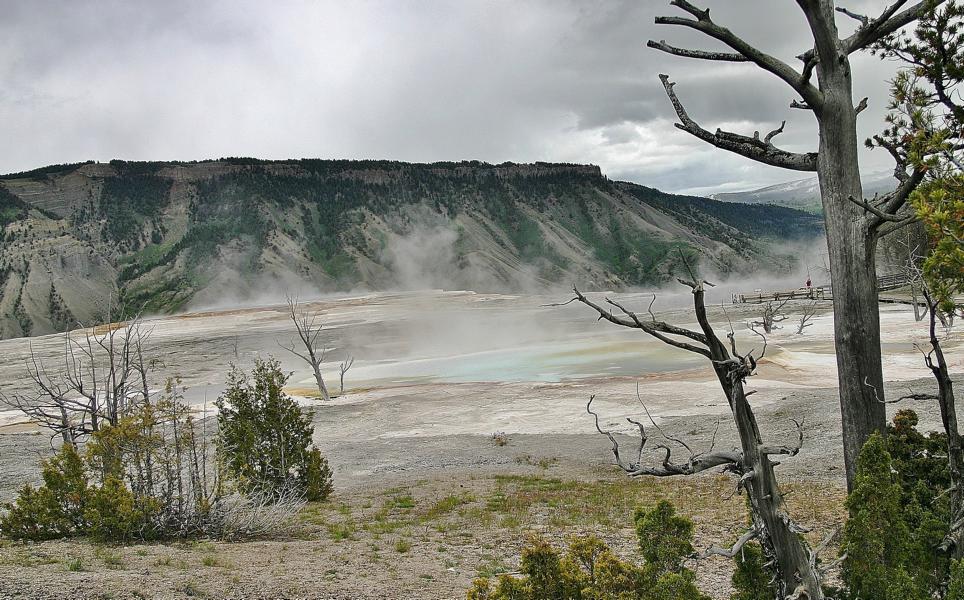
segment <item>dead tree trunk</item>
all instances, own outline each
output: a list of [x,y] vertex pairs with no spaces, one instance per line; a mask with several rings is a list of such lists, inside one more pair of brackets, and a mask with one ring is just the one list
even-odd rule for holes
[[353,365],[354,361],[354,357],[350,355],[340,364],[340,389],[339,394],[344,394],[344,382],[345,376],[348,371]]
[[757,326],[762,326],[766,334],[770,334],[775,329],[780,328],[777,324],[789,318],[782,314],[782,310],[789,301],[789,297],[778,304],[774,306],[774,302],[767,302],[763,309],[762,321],[752,321],[749,328],[753,329]]
[[[624,316],[617,316],[574,289],[575,299],[594,309],[601,318],[621,326],[637,328],[670,345],[703,355],[710,361],[728,401],[741,444],[741,452],[718,452],[692,453],[687,463],[672,463],[670,450],[664,446],[665,456],[660,467],[642,467],[642,453],[647,439],[644,425],[631,420],[638,428],[641,439],[637,462],[628,464],[620,457],[618,444],[612,434],[599,428],[598,417],[591,411],[591,401],[587,409],[595,418],[598,431],[609,436],[617,463],[632,476],[650,475],[659,476],[688,475],[720,465],[739,476],[739,487],[747,491],[750,501],[752,528],[731,551],[712,549],[706,553],[735,556],[746,541],[758,537],[774,576],[779,600],[790,597],[816,600],[824,598],[820,583],[822,576],[816,565],[816,557],[799,534],[805,530],[794,523],[787,512],[770,457],[775,454],[796,455],[800,446],[768,446],[764,444],[744,387],[745,379],[755,371],[756,359],[751,354],[738,355],[732,331],[729,336],[730,350],[716,335],[707,317],[704,300],[704,281],[682,281],[693,289],[695,312],[702,332],[691,331],[651,319],[646,321],[611,299],[606,301],[621,311]],[[801,443],[803,429],[798,425]]]
[[323,329],[323,325],[317,322],[319,316],[315,313],[310,313],[306,310],[300,310],[297,301],[288,296],[289,317],[295,326],[299,338],[305,349],[304,353],[295,349],[294,345],[281,347],[308,363],[312,369],[313,373],[322,401],[330,401],[330,396],[321,371],[321,367],[327,350],[324,346],[319,352],[317,345],[318,341]]
[[964,468],[964,454],[957,416],[953,385],[937,331],[938,315],[940,311],[939,304],[930,294],[924,283],[922,290],[928,305],[929,313],[929,340],[932,350],[924,355],[925,364],[931,371],[938,385],[938,401],[943,426],[947,439],[950,482],[950,494],[952,506],[952,523],[940,547],[945,551],[949,551],[956,560],[964,557],[964,483],[962,479],[962,468]]
[[817,308],[816,300],[802,307],[802,313],[798,324],[796,334],[803,334],[806,327],[814,325],[811,321],[816,314]]
[[[834,325],[847,480],[852,485],[859,450],[873,432],[885,429],[887,415],[871,389],[882,389],[877,284],[875,268],[875,250],[878,237],[899,226],[896,214],[921,178],[922,173],[907,174],[906,164],[898,160],[897,174],[902,183],[873,206],[864,207],[857,155],[856,118],[867,102],[854,105],[849,57],[919,18],[933,3],[919,2],[901,11],[907,1],[898,1],[886,7],[877,18],[867,18],[842,10],[862,23],[850,37],[840,39],[835,22],[835,8],[832,0],[796,0],[806,17],[816,45],[799,56],[803,64],[799,71],[777,58],[759,50],[711,19],[710,13],[685,0],[673,0],[669,3],[693,17],[657,17],[656,23],[694,29],[725,44],[733,51],[706,51],[681,48],[650,40],[648,46],[674,55],[703,60],[752,63],[787,83],[802,100],[793,100],[790,107],[812,111],[819,125],[818,153],[792,153],[774,146],[772,140],[783,131],[783,124],[761,139],[758,131],[751,137],[717,129],[714,133],[703,128],[687,114],[666,74],[660,76],[680,121],[677,127],[715,146],[765,164],[793,170],[817,172],[821,189],[834,295]],[[810,83],[815,72],[819,84]],[[874,388],[860,384],[866,379]]]

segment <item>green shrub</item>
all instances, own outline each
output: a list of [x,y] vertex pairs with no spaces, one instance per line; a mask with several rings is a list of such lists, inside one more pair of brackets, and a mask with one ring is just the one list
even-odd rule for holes
[[149,400],[136,404],[114,425],[104,426],[92,435],[82,455],[70,444],[65,444],[54,457],[42,464],[43,485],[37,489],[25,485],[14,503],[5,505],[6,512],[0,519],[0,534],[17,539],[45,539],[84,535],[99,541],[116,542],[219,533],[221,516],[211,513],[222,497],[218,484],[205,478],[206,445],[201,436],[196,435],[194,422],[187,407],[182,404],[173,382],[169,382],[164,395],[155,402]]
[[333,492],[332,472],[327,460],[323,457],[319,449],[313,448],[309,453],[306,471],[304,480],[305,490],[305,498],[309,501],[318,501],[326,499]]
[[772,600],[775,596],[775,592],[771,583],[771,578],[764,568],[762,548],[758,543],[751,542],[746,544],[735,558],[736,568],[731,580],[736,593],[731,596],[731,600]]
[[923,435],[916,428],[918,417],[912,410],[900,410],[895,416],[886,436],[876,434],[870,438],[861,451],[854,488],[846,500],[850,516],[844,530],[841,550],[847,554],[842,574],[851,598],[919,598],[944,597],[952,574],[950,560],[936,548],[948,530],[951,519],[946,491],[950,483],[946,454],[946,436],[942,434]]
[[467,593],[468,600],[707,600],[695,587],[693,573],[682,567],[682,562],[692,551],[692,522],[677,516],[671,504],[662,500],[652,510],[636,510],[635,521],[644,563],[639,566],[619,558],[598,538],[591,536],[573,538],[565,555],[560,555],[545,539],[532,538],[522,551],[520,571],[523,577],[500,576],[494,589],[487,578],[477,579]]
[[66,537],[86,529],[86,505],[89,497],[84,465],[79,455],[71,445],[64,445],[54,457],[42,463],[42,475],[43,485],[37,489],[28,484],[23,487],[15,503],[9,503],[4,506],[6,512],[0,520],[0,533],[9,538],[39,540]]
[[636,530],[642,555],[647,564],[655,567],[662,572],[680,572],[682,561],[693,553],[692,541],[694,527],[692,521],[675,515],[675,509],[669,501],[661,500],[652,510],[637,509],[635,515]]
[[115,476],[109,476],[100,487],[92,488],[86,513],[89,523],[87,534],[95,540],[107,542],[124,542],[134,539],[151,539],[155,537],[158,527],[154,518],[156,514],[156,503],[147,498],[138,498]]
[[217,400],[219,429],[218,445],[227,474],[247,493],[261,494],[277,499],[294,491],[310,501],[324,500],[332,490],[331,471],[325,459],[312,444],[312,413],[303,412],[294,400],[282,390],[289,377],[282,372],[278,360],[257,361],[250,376],[234,366],[228,375],[227,388]]
[[964,561],[953,561],[950,570],[949,583],[946,598],[949,600],[964,600]]
[[842,550],[848,556],[843,564],[843,574],[852,596],[859,598],[884,598],[889,585],[896,575],[896,570],[910,559],[907,544],[909,533],[906,523],[902,518],[901,489],[892,466],[892,459],[886,448],[886,443],[883,435],[875,434],[864,444],[858,459],[858,467],[853,489],[847,500],[850,517],[844,529]]

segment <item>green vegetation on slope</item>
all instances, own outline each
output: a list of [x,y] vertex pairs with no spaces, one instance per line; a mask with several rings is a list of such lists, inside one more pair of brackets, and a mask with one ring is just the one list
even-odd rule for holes
[[[22,275],[29,264],[38,262],[37,283],[45,286],[63,278],[96,276],[106,296],[113,289],[127,306],[159,313],[180,310],[199,293],[228,281],[242,287],[256,285],[264,276],[307,280],[326,290],[399,286],[398,261],[414,260],[394,253],[399,240],[418,238],[426,230],[449,229],[455,243],[427,250],[464,279],[441,279],[440,285],[476,285],[469,273],[485,273],[485,285],[505,290],[529,280],[538,285],[576,279],[588,287],[622,287],[662,283],[676,270],[683,255],[723,272],[750,269],[754,258],[768,252],[765,241],[817,235],[821,226],[813,216],[787,209],[764,206],[738,206],[704,199],[670,195],[637,185],[610,181],[594,166],[541,163],[492,165],[478,162],[413,164],[385,161],[304,160],[280,162],[235,158],[195,163],[112,162],[107,164],[60,165],[6,177],[0,198],[0,225],[27,218],[34,219],[11,234],[20,243],[0,249],[0,267]],[[51,269],[46,258],[50,246],[72,246],[70,262],[61,258]],[[63,294],[64,310],[81,319],[91,319],[69,294]],[[54,322],[44,308],[25,306],[26,316],[38,323]],[[0,315],[0,337],[16,330],[12,315]],[[30,211],[30,207],[56,206],[61,217],[45,210]]]

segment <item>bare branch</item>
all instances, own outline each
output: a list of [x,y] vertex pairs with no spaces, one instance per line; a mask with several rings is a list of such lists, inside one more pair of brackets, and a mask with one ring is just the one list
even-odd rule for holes
[[905,217],[885,212],[863,199],[857,199],[849,195],[848,200],[874,215],[881,221],[889,221],[894,222],[903,220]]
[[741,54],[728,52],[720,52],[686,49],[669,45],[663,40],[657,41],[649,40],[646,46],[674,55],[689,58],[705,60],[731,62],[747,62],[750,60]]
[[705,348],[670,338],[663,334],[674,335],[689,338],[701,344],[706,345],[705,338],[702,334],[656,321],[647,322],[641,321],[635,313],[626,309],[614,301],[607,300],[608,303],[620,309],[628,318],[619,317],[590,300],[574,287],[573,290],[578,301],[594,309],[600,318],[621,326],[640,329],[663,342],[676,347],[707,356],[709,351]]
[[[867,48],[901,28],[915,21],[924,15],[927,10],[934,6],[935,2],[921,1],[902,11],[897,12],[902,6],[906,4],[908,0],[899,0],[888,6],[876,19],[870,19],[864,23],[849,37],[841,41],[841,46],[844,50],[848,54]],[[945,0],[937,0],[936,4],[941,4]]]
[[725,549],[717,547],[710,547],[696,558],[705,559],[711,556],[722,556],[728,558],[735,558],[742,550],[747,543],[759,536],[759,531],[754,527],[743,534],[730,549]]
[[782,61],[754,47],[728,29],[717,24],[710,18],[709,11],[698,8],[686,0],[673,0],[669,3],[692,15],[695,19],[676,17],[656,17],[655,23],[662,25],[677,25],[697,30],[723,43],[761,68],[773,74],[788,84],[812,106],[816,106],[822,103],[822,93],[815,87],[800,73]]
[[[661,466],[655,467],[643,466],[638,460],[634,463],[627,463],[622,460],[619,451],[619,444],[612,433],[600,427],[598,414],[592,411],[591,405],[596,396],[592,395],[587,404],[586,412],[594,417],[595,426],[598,432],[608,437],[612,445],[612,451],[618,465],[629,475],[634,477],[647,475],[660,477],[684,475],[690,475],[719,466],[726,465],[738,466],[742,459],[742,454],[736,451],[707,453],[701,456],[692,457],[687,463],[673,463],[671,459],[671,449],[662,445],[656,447],[665,451]],[[626,419],[638,427],[640,438],[638,456],[641,457],[643,449],[648,439],[643,425],[637,421]]]
[[639,391],[639,385],[637,381],[636,388],[636,395],[637,399],[651,423],[664,438],[668,440],[676,443],[687,450],[690,454],[691,458],[695,456],[695,454],[689,445],[679,438],[669,436],[658,424],[653,417],[641,397]]
[[760,452],[767,455],[779,455],[796,456],[802,447],[804,438],[803,425],[803,420],[799,421],[792,419],[790,420],[795,426],[797,431],[798,437],[796,445],[770,446],[761,446]]
[[780,127],[772,131],[765,136],[764,141],[765,144],[770,145],[773,138],[783,132],[786,124],[785,120],[781,122]]
[[[662,73],[659,77],[680,121],[676,127],[719,148],[724,149],[765,164],[800,171],[815,171],[817,167],[816,153],[795,153],[777,148],[769,140],[761,140],[757,137],[750,137],[718,129],[714,134],[703,128],[689,116],[673,89],[675,84],[669,81],[669,76]],[[781,126],[777,133],[783,130]]]
[[867,16],[855,13],[850,11],[844,7],[836,7],[835,10],[852,18],[859,21],[863,26],[867,26],[870,20]]
[[915,213],[909,215],[901,221],[885,223],[876,228],[876,235],[880,238],[884,237],[898,231],[904,227],[919,221],[919,217]]

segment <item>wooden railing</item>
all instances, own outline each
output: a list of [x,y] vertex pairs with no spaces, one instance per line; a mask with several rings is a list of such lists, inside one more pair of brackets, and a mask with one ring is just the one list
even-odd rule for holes
[[[786,300],[832,300],[832,286],[828,285],[806,287],[784,290],[756,290],[744,293],[735,293],[731,294],[733,303],[755,303],[778,302]],[[888,274],[878,277],[878,290],[883,291],[896,289],[908,285],[909,281],[903,274]]]

